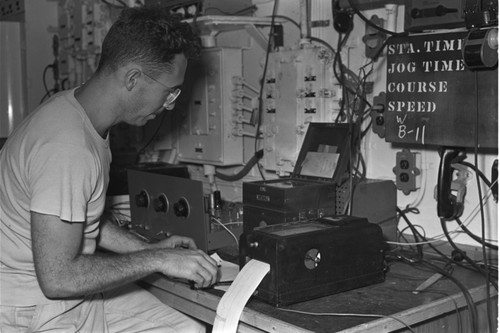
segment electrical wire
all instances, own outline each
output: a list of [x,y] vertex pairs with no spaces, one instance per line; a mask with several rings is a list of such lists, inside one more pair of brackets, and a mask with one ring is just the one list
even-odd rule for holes
[[227,226],[223,224],[220,220],[221,219],[216,218],[212,216],[211,219],[214,223],[215,222],[228,232],[235,241],[237,247],[239,247],[239,243],[238,239],[234,233],[227,228]]
[[[427,241],[425,245],[427,245],[442,258],[449,261],[450,259],[447,255],[443,253],[438,249],[430,242],[428,242],[426,238],[425,236],[419,233],[417,229],[413,227],[412,231],[417,233],[417,235],[425,241]],[[403,210],[397,207],[397,211],[400,216],[404,218],[408,225],[413,225],[406,215],[406,213],[411,212],[409,213],[419,214],[419,210],[417,208],[408,206]]]
[[[457,329],[458,327],[457,333],[463,332],[462,323],[462,315],[461,317],[459,306],[456,300],[451,296],[448,293],[436,290],[430,289],[432,288],[427,288],[427,289],[419,291],[419,294],[425,293],[428,294],[437,294],[442,295],[449,299],[453,304],[455,309],[455,313],[457,318]],[[422,277],[415,277],[410,275],[404,274],[400,274],[392,272],[391,275],[393,277],[397,277],[398,279],[409,280],[415,280],[422,281]],[[401,292],[410,292],[412,293],[416,290],[401,289],[395,288],[390,290]],[[417,266],[412,265],[412,267],[416,268],[425,272],[429,271],[428,269]],[[412,264],[406,263],[404,263],[410,265]]]
[[[491,278],[487,263],[486,247],[488,243],[485,242],[485,230],[486,228],[485,223],[484,208],[481,201],[482,193],[479,173],[476,171],[476,179],[479,199],[480,199],[481,232],[482,242],[481,240],[482,248],[483,260],[485,264],[484,270],[485,272],[487,300],[486,301],[487,307],[488,325],[492,333],[493,333],[493,326],[492,309],[491,298],[489,288],[489,283]],[[474,133],[475,131],[474,140],[474,165],[476,170],[478,170],[478,158],[479,136],[479,98],[478,75],[477,71],[474,72],[475,84],[475,120]]]
[[449,295],[443,292],[438,291],[434,290],[427,289],[425,290],[420,291],[420,293],[434,293],[446,296],[448,298],[453,302],[455,308],[455,312],[457,319],[457,327],[458,333],[463,332],[462,321],[462,317],[460,313],[459,307],[455,299]]
[[39,104],[41,104],[48,98],[50,97],[55,93],[59,91],[55,88],[51,89],[48,88],[46,80],[46,75],[48,70],[54,67],[54,65],[52,64],[48,64],[44,69],[42,75],[42,80],[45,91],[45,94],[40,101]]
[[360,12],[360,11],[353,2],[353,0],[347,0],[350,6],[356,15],[361,19],[368,25],[379,31],[392,36],[402,37],[410,35],[406,32],[402,33],[399,33],[387,30],[375,24]]
[[[416,242],[416,243],[420,243],[420,235],[419,233],[414,226],[409,220],[406,215],[401,209],[397,208],[397,211],[400,217],[404,217],[403,218],[408,225],[411,231]],[[422,245],[417,245],[418,260],[421,261],[423,258],[423,250]]]
[[[351,78],[355,78],[359,83],[359,78],[347,68],[344,67],[341,57],[341,50],[349,36],[349,32],[344,35],[343,38],[340,32],[337,42],[337,51],[335,54],[333,64],[333,72],[342,89],[342,96],[340,110],[335,121],[337,123],[344,117],[349,126],[349,131],[348,135],[350,139],[349,162],[350,171],[347,179],[348,183],[349,202],[353,203],[354,185],[353,175],[357,173],[360,161],[359,157],[360,151],[360,143],[361,141],[359,137],[361,124],[360,119],[354,119],[357,93],[356,91],[347,86],[346,79],[346,73],[349,73]],[[351,104],[349,96],[351,92],[355,97],[352,106],[352,113],[350,110]],[[352,205],[349,204],[345,206],[347,212],[352,209]],[[337,72],[337,63],[338,65],[339,72]],[[354,165],[354,161],[356,161],[356,168]]]
[[[488,282],[491,283],[498,291],[498,287],[496,282],[489,278],[489,276],[483,268],[481,267],[469,257],[467,256],[465,252],[460,249],[451,238],[449,235],[446,224],[448,222],[443,219],[441,219],[441,225],[447,239],[450,244],[459,254],[463,256],[466,261],[479,272],[484,275],[482,276],[488,277]],[[483,259],[486,266],[487,260]]]
[[40,104],[41,104],[55,92],[54,88],[53,90],[52,88],[51,90],[46,92],[46,93],[42,98],[39,103]]
[[[442,268],[428,261],[423,261],[416,264],[413,262],[406,260],[402,260],[401,262],[408,265],[425,272],[429,272],[438,273],[448,278],[452,272]],[[454,298],[446,293],[434,290],[427,289],[418,292],[423,293],[437,293],[448,297],[454,303],[455,309],[457,316],[458,332],[462,332],[462,317],[461,317],[458,305]],[[477,312],[477,308],[470,294],[465,286],[459,281],[452,276],[451,279],[453,283],[458,282],[457,286],[466,290],[466,294],[464,295],[464,299],[468,306]],[[407,279],[411,279],[414,277],[410,276],[403,275],[398,278]],[[450,261],[445,262],[445,267],[450,266]],[[408,291],[414,292],[414,290],[410,290]],[[467,332],[475,332],[473,330]],[[453,264],[457,264],[455,261]],[[446,274],[441,274],[444,272]]]
[[[461,266],[461,267],[477,273],[477,272],[481,273],[481,265],[476,263],[468,258],[462,250],[456,250],[452,252],[453,256],[457,255],[463,256],[463,259],[466,259],[470,265],[470,267],[463,264],[460,261],[454,260],[454,264]],[[447,261],[451,260],[449,256],[448,256],[443,253],[438,249],[421,234],[418,235],[427,242],[424,243],[422,242],[423,245],[427,245],[442,258]],[[419,213],[418,209],[412,207],[408,207],[399,213],[400,214],[405,216],[407,212]],[[491,281],[493,286],[497,289],[497,285],[496,280]],[[452,233],[448,232],[442,236],[446,237]],[[492,264],[487,266],[491,269],[493,269]],[[406,223],[411,223],[408,218]],[[485,261],[485,265],[488,263]]]
[[263,150],[258,150],[252,157],[239,172],[233,175],[228,175],[217,171],[215,172],[215,176],[220,179],[227,181],[236,181],[241,179],[249,173],[250,171],[258,162],[263,156]]
[[471,163],[464,161],[462,161],[458,163],[468,167],[474,171],[483,181],[491,190],[492,185],[493,185],[491,181],[485,176],[483,172],[478,169],[477,166]]
[[430,240],[428,238],[426,241],[418,242],[399,242],[387,241],[385,242],[392,245],[405,246],[410,246],[423,245],[427,245],[431,243],[442,242],[441,239],[436,239],[434,238]]
[[[392,244],[405,246],[421,244],[426,245],[430,243],[442,242],[443,241],[441,240],[446,238],[444,234],[435,236],[431,238],[426,238],[425,233],[425,231],[422,226],[418,225],[414,225],[414,226],[420,228],[423,232],[424,230],[424,235],[420,237],[427,240],[420,242],[416,243],[412,243],[407,241],[403,243],[397,242],[389,242]],[[452,234],[460,234],[464,233],[462,232],[457,229],[457,230],[449,232],[450,236]],[[404,234],[405,230],[410,228],[408,226],[400,231],[399,230],[400,234]]]
[[[337,43],[337,51],[334,58],[333,67],[333,72],[337,80],[342,88],[342,97],[340,107],[340,111],[335,122],[339,122],[343,117],[346,117],[348,123],[352,122],[351,121],[348,112],[345,111],[345,107],[348,97],[346,91],[347,88],[345,82],[344,67],[342,63],[341,54],[341,48],[343,44],[342,34],[340,32]],[[346,33],[345,40],[346,40],[348,36]],[[337,63],[338,67],[339,72],[337,72]],[[346,104],[349,105],[349,103]]]
[[462,292],[467,303],[471,318],[471,323],[470,321],[471,329],[471,333],[478,332],[478,317],[477,308],[473,299],[470,293],[465,286],[448,271],[427,261],[424,260],[420,263],[432,269],[438,273],[446,277],[458,286]]
[[[273,8],[272,12],[271,23],[269,34],[267,47],[264,67],[261,84],[259,97],[258,118],[258,123],[257,123],[255,140],[254,149],[256,153],[259,149],[258,148],[259,143],[261,126],[262,126],[263,108],[264,108],[263,103],[264,88],[267,72],[270,52],[273,39],[273,34],[275,21],[278,5],[279,0],[274,0]],[[263,180],[265,179],[260,163],[257,163],[258,170]]]
[[[418,234],[421,235],[423,236],[421,237],[426,239],[426,233],[424,228],[420,225],[414,224],[412,222],[412,225],[416,228],[420,229],[421,233]],[[410,226],[408,226],[404,228],[399,232],[402,234],[404,234],[407,229],[410,229]]]
[[53,65],[52,64],[45,66],[45,67],[43,71],[42,78],[44,88],[47,94],[49,93],[49,90],[47,85],[46,78],[47,71],[51,68],[53,68]]
[[[437,249],[432,243],[438,242],[442,242],[441,238],[447,238],[444,234],[440,236],[429,239],[426,238],[425,235],[419,234],[419,236],[425,241],[414,243],[407,241],[403,234],[404,229],[399,232],[399,237],[403,238],[407,243],[391,242],[386,243],[403,246],[422,245],[428,245],[432,249],[443,259],[447,261],[451,261],[450,257],[449,257]],[[479,271],[475,268],[460,263],[459,261],[455,261],[455,264],[460,266],[463,268],[477,273]],[[423,228],[418,225],[413,225],[416,227]],[[449,232],[450,235],[453,232]]]
[[68,78],[64,78],[61,82],[61,88],[62,90],[66,90],[70,88],[66,86],[66,83],[70,82],[69,81],[69,79]]
[[337,53],[331,45],[325,41],[317,37],[310,36],[312,37],[307,38],[311,41],[319,43],[327,47],[332,53],[335,57],[336,52]]
[[[353,112],[358,112],[355,129],[358,134],[357,140],[359,140],[353,144],[356,150],[356,156],[358,163],[355,169],[355,171],[361,179],[365,179],[367,170],[364,158],[361,149],[361,144],[372,124],[371,118],[365,129],[362,131],[362,127],[366,119],[370,118],[371,104],[366,99],[365,89],[368,77],[370,76],[373,71],[373,62],[371,62],[372,65],[369,71],[365,71],[365,68],[370,64],[367,64],[359,69],[359,74],[355,77],[353,72],[350,76],[358,83],[354,91],[355,95],[355,99],[353,102]],[[361,165],[363,172],[359,174],[359,168]],[[360,105],[356,108],[356,104]]]
[[[334,59],[333,70],[335,77],[343,89],[341,104],[341,110],[335,122],[339,122],[343,116],[348,117],[347,122],[352,124],[352,120],[356,107],[355,109],[357,97],[367,105],[371,107],[371,103],[365,98],[364,93],[360,93],[360,88],[363,87],[366,82],[367,77],[370,75],[371,71],[360,79],[356,74],[343,65],[342,60],[340,55],[342,46],[347,40],[350,34],[346,34],[342,39],[342,34],[339,34],[337,49]],[[347,92],[351,93],[355,97],[352,103],[353,114],[349,114],[349,108],[351,104]],[[347,84],[351,82],[357,83],[355,89],[352,88]],[[346,78],[348,73],[350,80]],[[347,112],[344,111],[347,104]],[[363,109],[362,104],[359,110]],[[368,108],[365,112],[369,112]]]
[[280,308],[278,308],[278,310],[295,313],[316,316],[328,316],[351,317],[360,317],[383,318],[387,318],[392,319],[400,323],[401,324],[413,333],[415,333],[415,332],[411,326],[410,326],[400,319],[394,316],[386,315],[371,314],[349,313],[319,313],[303,311],[290,309]]
[[[362,131],[355,129],[355,132],[360,134],[359,135],[357,143],[352,145],[352,149],[356,151],[355,158],[357,161],[357,165],[354,169],[355,171],[354,173],[359,175],[360,179],[366,178],[366,165],[363,157],[361,153],[361,146],[360,148],[361,139],[365,137],[366,134],[370,127],[371,122],[364,131]],[[359,87],[364,86],[367,77],[370,75],[371,71],[362,78],[364,79],[359,80],[359,83],[355,92],[344,84],[341,84],[342,87],[346,89],[350,92],[357,96],[371,107],[370,103],[366,99],[363,95],[359,93]],[[337,57],[338,51],[336,52],[330,44],[319,38],[313,37],[308,38],[312,41],[317,42],[329,48],[332,52],[334,56],[334,60]],[[359,174],[359,165],[361,165],[363,169],[363,173]],[[342,110],[345,105],[344,102],[341,107],[341,111],[339,113],[339,117],[342,113]],[[336,77],[340,84],[342,81],[337,74]],[[355,128],[360,128],[362,123],[359,123]],[[351,73],[351,77],[355,77],[354,73]],[[339,66],[343,66],[340,62]],[[344,71],[348,71],[348,69],[344,69]],[[339,118],[335,121],[338,122]]]
[[[458,286],[461,290],[467,303],[471,317],[471,326],[472,332],[477,332],[477,326],[478,320],[477,313],[477,309],[473,300],[471,296],[466,287],[462,284],[455,278],[451,274],[437,266],[436,266],[425,260],[424,260],[419,250],[417,261],[411,261],[412,264],[420,264],[432,269],[437,272],[448,278]],[[420,238],[425,239],[425,237],[421,236],[416,229],[411,223],[403,211],[398,208],[398,213],[403,217],[410,227],[414,234],[415,240]],[[441,252],[434,247],[432,248],[439,253],[443,258],[449,262],[454,262]],[[461,254],[463,254],[463,257],[467,259],[464,253],[457,248],[454,248]],[[478,269],[478,266],[474,262],[470,263]],[[407,208],[407,211],[415,211],[411,208]],[[453,241],[449,238],[449,242],[453,245]],[[431,243],[427,244],[432,247]]]
[[[416,233],[421,238],[426,242],[419,242],[417,243],[422,243],[423,245],[427,245],[442,258],[448,261],[451,259],[448,256],[442,252],[426,239],[425,235],[420,234],[417,229],[413,227],[412,231]],[[414,207],[407,206],[404,210],[397,208],[398,214],[405,219],[406,223],[409,225],[414,225],[410,221],[406,215],[406,213],[411,213],[418,214],[420,213],[418,209]],[[445,237],[445,235],[442,236]]]
[[[480,205],[485,203],[492,195],[493,197],[493,193],[490,191],[489,193],[484,196],[481,200],[482,203],[478,203],[472,210],[464,221],[464,225],[468,225],[473,222],[473,219],[474,217],[480,209]],[[465,222],[468,220],[469,220],[469,222]]]
[[482,238],[472,233],[462,222],[459,218],[455,218],[455,220],[464,232],[473,239],[482,245],[495,250],[498,250],[498,246],[487,242],[485,239],[484,234]]
[[282,18],[288,21],[294,25],[298,28],[300,29],[300,24],[294,20],[287,16],[281,15],[273,15],[277,18]]

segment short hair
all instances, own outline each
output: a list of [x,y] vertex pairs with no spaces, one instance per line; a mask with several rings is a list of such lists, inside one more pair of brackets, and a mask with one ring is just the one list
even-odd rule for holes
[[174,57],[178,54],[183,54],[189,59],[199,55],[201,47],[200,40],[188,23],[182,22],[178,16],[170,14],[166,9],[158,6],[134,7],[124,9],[109,30],[104,39],[97,72],[114,72],[120,67],[134,61],[144,68],[150,75],[157,76],[162,72],[171,70]]

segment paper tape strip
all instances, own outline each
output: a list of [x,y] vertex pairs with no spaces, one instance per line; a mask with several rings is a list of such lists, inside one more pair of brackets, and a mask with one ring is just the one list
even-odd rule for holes
[[270,270],[269,264],[257,260],[251,259],[241,270],[234,281],[221,299],[218,305],[212,333],[232,333],[236,332],[239,320],[244,307],[250,297],[254,292],[264,277]]

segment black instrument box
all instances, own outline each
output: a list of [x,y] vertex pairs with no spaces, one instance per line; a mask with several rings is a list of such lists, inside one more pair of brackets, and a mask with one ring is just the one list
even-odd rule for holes
[[251,233],[242,235],[240,241],[240,267],[244,266],[250,258],[270,264],[270,272],[264,277],[257,290],[256,297],[277,307],[333,294],[377,283],[384,282],[384,244],[381,227],[362,218],[347,216],[321,218],[305,222],[295,222],[255,228]]
[[243,230],[246,233],[258,226],[264,226],[288,222],[303,221],[324,216],[336,215],[336,187],[348,176],[350,137],[348,124],[322,123],[310,123],[295,165],[290,177],[261,181],[243,182],[243,219],[244,223]]

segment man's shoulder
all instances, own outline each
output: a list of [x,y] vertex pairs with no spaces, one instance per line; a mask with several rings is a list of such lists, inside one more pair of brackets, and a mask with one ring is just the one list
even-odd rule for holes
[[74,97],[74,90],[68,90],[57,93],[53,96],[46,102],[38,107],[34,112],[37,115],[42,118],[47,117],[59,117],[63,120],[69,117],[73,117],[79,113],[79,106]]
[[62,138],[62,143],[71,143],[80,136],[84,134],[83,129],[84,120],[82,115],[82,111],[76,103],[72,91],[65,91],[57,94],[44,104],[38,108],[32,118],[30,126],[37,135],[50,139]]

